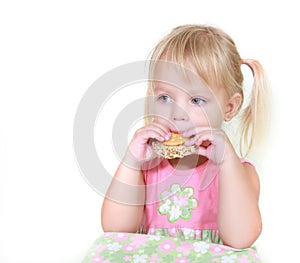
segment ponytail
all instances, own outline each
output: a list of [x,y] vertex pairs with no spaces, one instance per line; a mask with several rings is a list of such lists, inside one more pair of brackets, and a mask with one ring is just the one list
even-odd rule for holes
[[241,130],[240,147],[240,151],[242,155],[247,156],[250,152],[254,144],[257,144],[261,142],[266,132],[266,128],[267,120],[266,115],[268,110],[267,103],[267,87],[268,85],[266,76],[264,71],[261,65],[258,61],[250,59],[243,59],[241,63],[248,66],[251,70],[254,78],[250,98],[249,104],[245,108],[242,113],[241,119],[242,123]]

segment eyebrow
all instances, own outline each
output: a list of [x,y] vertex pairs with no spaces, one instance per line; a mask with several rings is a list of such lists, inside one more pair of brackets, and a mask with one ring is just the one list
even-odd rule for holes
[[174,88],[174,87],[177,88],[173,85],[173,86],[170,84],[165,83],[161,82],[159,82],[155,84],[155,89],[153,90],[158,91],[160,91],[167,92],[167,93],[171,91],[172,92]]
[[160,92],[170,94],[172,95],[173,92],[175,92],[177,91],[173,89],[176,88],[188,95],[188,96],[193,97],[207,97],[210,95],[211,91],[204,91],[200,89],[198,90],[192,89],[194,90],[188,91],[186,89],[169,85],[159,84],[155,86],[154,92]]

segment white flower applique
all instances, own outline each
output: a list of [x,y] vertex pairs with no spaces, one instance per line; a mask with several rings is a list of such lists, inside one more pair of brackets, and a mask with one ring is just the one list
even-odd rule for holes
[[177,222],[176,221],[181,218],[187,220],[192,217],[192,210],[198,208],[198,203],[197,199],[193,198],[192,197],[194,193],[194,188],[190,187],[181,188],[179,184],[173,184],[170,189],[162,192],[161,197],[162,203],[158,206],[158,210],[160,214],[168,216],[168,221],[171,223]]

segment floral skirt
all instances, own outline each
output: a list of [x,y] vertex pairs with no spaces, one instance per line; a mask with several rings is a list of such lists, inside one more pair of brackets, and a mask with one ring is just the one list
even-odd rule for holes
[[183,239],[176,237],[142,234],[115,232],[107,232],[97,239],[92,246],[84,259],[81,263],[113,263],[126,262],[141,263],[172,262],[184,263],[201,262],[206,263],[210,262],[227,263],[256,263],[261,262],[256,252],[255,248],[241,249],[236,249],[220,244],[202,240]]

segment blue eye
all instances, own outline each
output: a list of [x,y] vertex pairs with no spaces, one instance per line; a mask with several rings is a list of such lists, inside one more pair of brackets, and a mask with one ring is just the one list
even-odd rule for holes
[[162,95],[158,97],[158,100],[162,102],[167,102],[165,103],[169,102],[172,102],[173,101],[169,96],[165,95]]
[[205,100],[198,97],[193,98],[191,99],[191,103],[196,105],[200,105],[206,102]]

